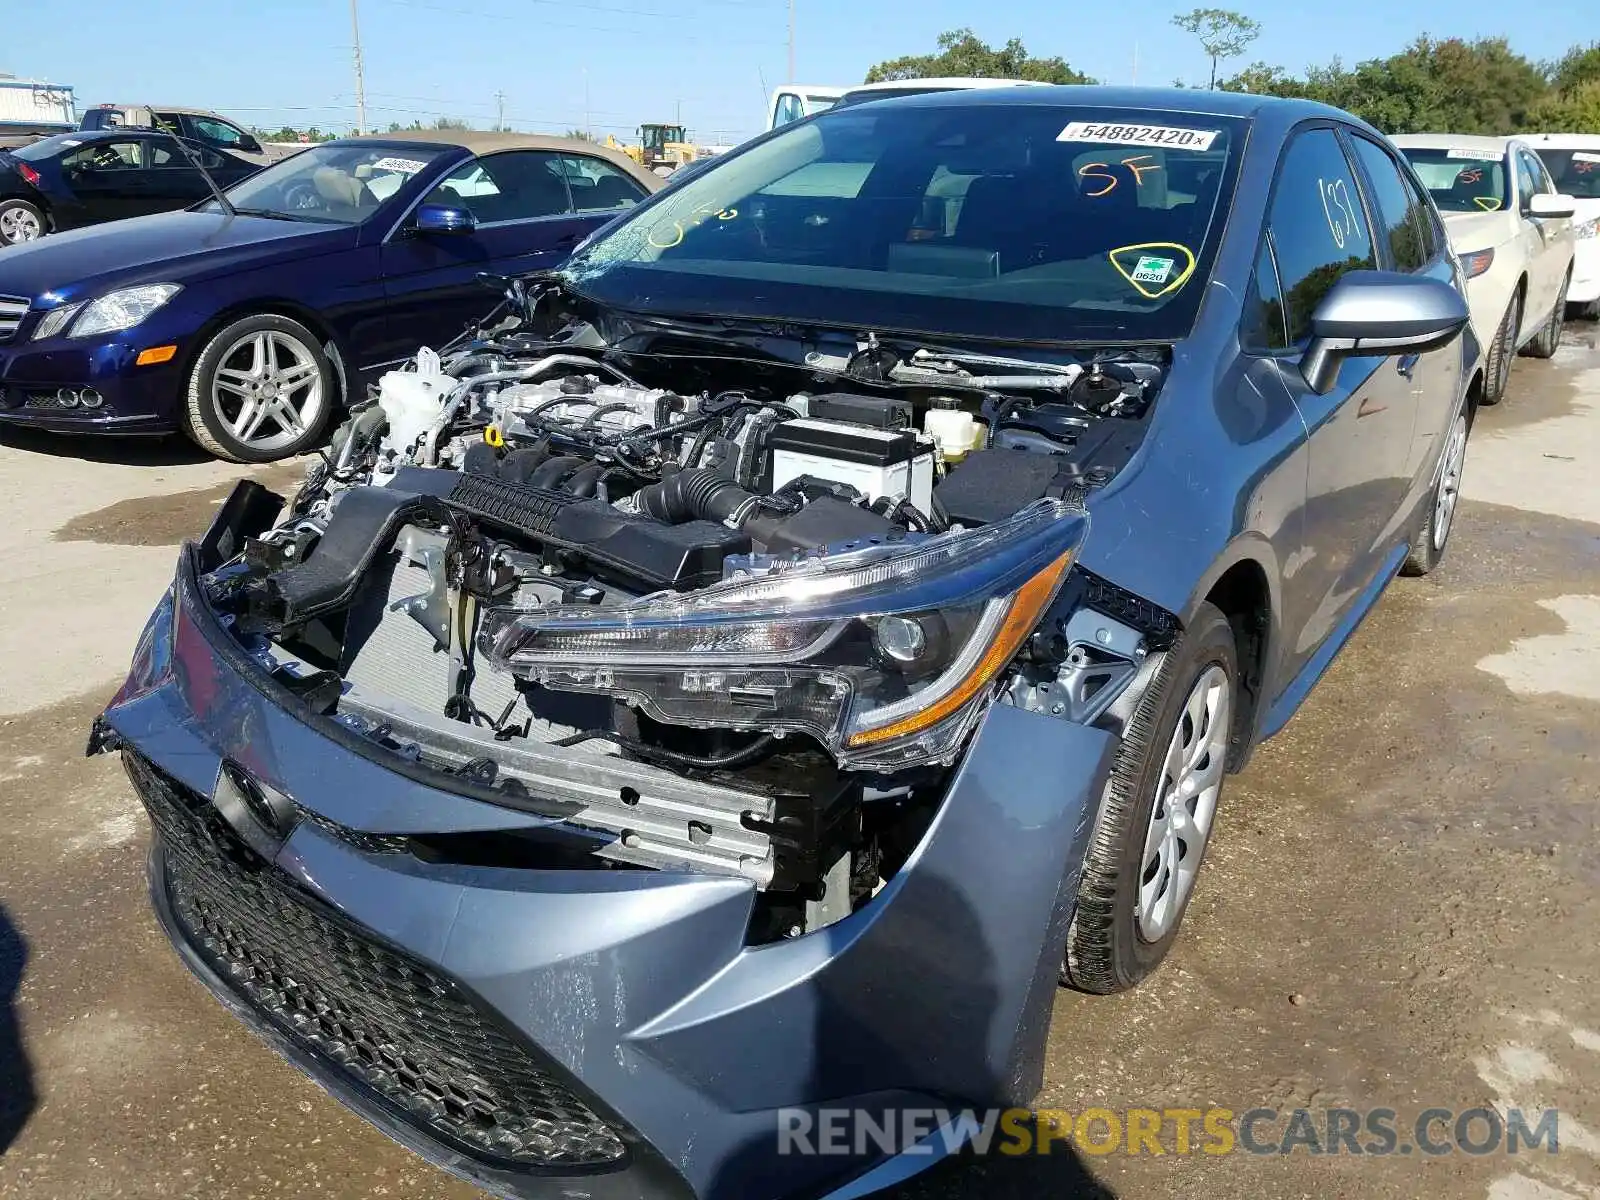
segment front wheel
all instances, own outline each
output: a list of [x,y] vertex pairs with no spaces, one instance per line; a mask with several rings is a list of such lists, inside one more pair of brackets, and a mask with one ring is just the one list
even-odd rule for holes
[[1124,735],[1103,794],[1068,933],[1062,981],[1081,991],[1105,995],[1130,988],[1154,971],[1174,943],[1212,832],[1232,741],[1239,674],[1234,634],[1223,612],[1203,602],[1178,644],[1165,653]]
[[1516,353],[1515,343],[1521,325],[1522,309],[1522,295],[1519,290],[1514,295],[1491,344],[1486,358],[1484,383],[1480,404],[1490,406],[1499,403],[1507,389],[1512,362]]
[[299,322],[276,314],[259,314],[236,320],[214,335],[196,361],[189,380],[185,428],[190,437],[212,454],[234,462],[263,463],[291,456],[311,447],[321,435],[335,404],[334,370],[314,334]]
[[9,246],[36,240],[44,235],[46,228],[45,218],[39,208],[27,201],[19,199],[0,200],[0,245]]
[[1553,357],[1559,347],[1566,306],[1566,299],[1570,283],[1570,273],[1564,281],[1549,317],[1536,336],[1523,351],[1526,356],[1535,358],[1546,359]]
[[1453,422],[1440,458],[1431,498],[1400,571],[1404,576],[1421,576],[1430,573],[1442,560],[1452,527],[1461,487],[1470,428],[1467,412],[1463,406]]

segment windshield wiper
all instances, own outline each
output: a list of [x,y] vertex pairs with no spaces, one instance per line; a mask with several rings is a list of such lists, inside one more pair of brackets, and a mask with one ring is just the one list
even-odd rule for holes
[[327,223],[316,218],[264,208],[251,207],[235,208],[229,210],[237,215],[258,217],[268,219],[298,222]]
[[[211,190],[215,198],[224,211],[231,216],[237,214],[235,209],[215,180],[205,168],[199,157],[194,153],[181,136],[165,131],[160,132],[166,132],[169,139],[175,143],[188,162],[197,170]],[[154,108],[149,108],[154,122]]]

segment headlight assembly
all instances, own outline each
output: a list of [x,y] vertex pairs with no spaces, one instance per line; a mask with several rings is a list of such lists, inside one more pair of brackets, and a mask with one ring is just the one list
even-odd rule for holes
[[181,288],[181,284],[159,283],[120,289],[87,303],[71,326],[70,336],[81,337],[130,329],[146,319],[170,300]]
[[493,663],[552,689],[612,694],[664,722],[696,727],[810,734],[830,749],[842,766],[859,769],[893,769],[950,758],[993,694],[993,684],[1037,626],[1064,581],[1087,530],[1087,513],[1067,501],[1041,500],[1008,519],[981,528],[895,542],[798,562],[780,561],[697,592],[660,594],[617,606],[560,605],[532,612],[499,608],[485,617],[479,646]]
[[56,336],[61,333],[83,306],[81,302],[62,306],[47,311],[36,327],[31,340],[41,340]]

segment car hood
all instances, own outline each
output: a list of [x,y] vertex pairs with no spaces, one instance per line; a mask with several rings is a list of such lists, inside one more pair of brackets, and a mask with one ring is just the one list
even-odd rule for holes
[[357,228],[205,212],[178,211],[108,223],[54,235],[8,249],[0,258],[0,294],[37,297],[46,292],[87,291],[147,282],[191,282],[219,273],[268,264],[283,258],[315,256],[355,245]]
[[1514,236],[1518,219],[1515,213],[1500,211],[1478,213],[1441,213],[1452,248],[1459,255],[1496,246]]

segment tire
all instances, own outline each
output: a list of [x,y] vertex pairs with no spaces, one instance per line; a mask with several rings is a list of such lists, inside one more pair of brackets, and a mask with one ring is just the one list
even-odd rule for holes
[[257,314],[233,321],[210,338],[190,372],[184,421],[185,432],[200,446],[217,457],[236,462],[263,463],[295,455],[317,443],[337,405],[337,383],[334,369],[314,334],[299,322],[276,314]]
[[1548,359],[1553,357],[1559,347],[1566,306],[1566,298],[1570,284],[1570,271],[1562,285],[1549,317],[1536,336],[1522,351],[1525,356],[1541,359]]
[[[1126,729],[1103,794],[1068,932],[1061,981],[1079,991],[1107,995],[1133,987],[1157,968],[1176,939],[1214,823],[1234,731],[1239,675],[1235,637],[1226,617],[1213,605],[1203,602],[1181,639],[1155,666],[1150,683]],[[1186,775],[1185,759],[1201,783],[1179,804],[1168,804],[1174,754],[1179,775]]]
[[1469,414],[1464,405],[1457,412],[1438,463],[1434,483],[1407,556],[1401,567],[1401,575],[1417,577],[1430,573],[1443,559],[1451,531],[1463,475],[1470,428]]
[[1479,403],[1485,407],[1499,403],[1506,391],[1512,362],[1515,356],[1515,340],[1521,324],[1522,295],[1520,288],[1514,295],[1491,344],[1486,360],[1483,391]]
[[43,236],[48,231],[48,224],[43,213],[38,207],[27,201],[13,198],[0,200],[0,246],[16,245],[35,240]]

